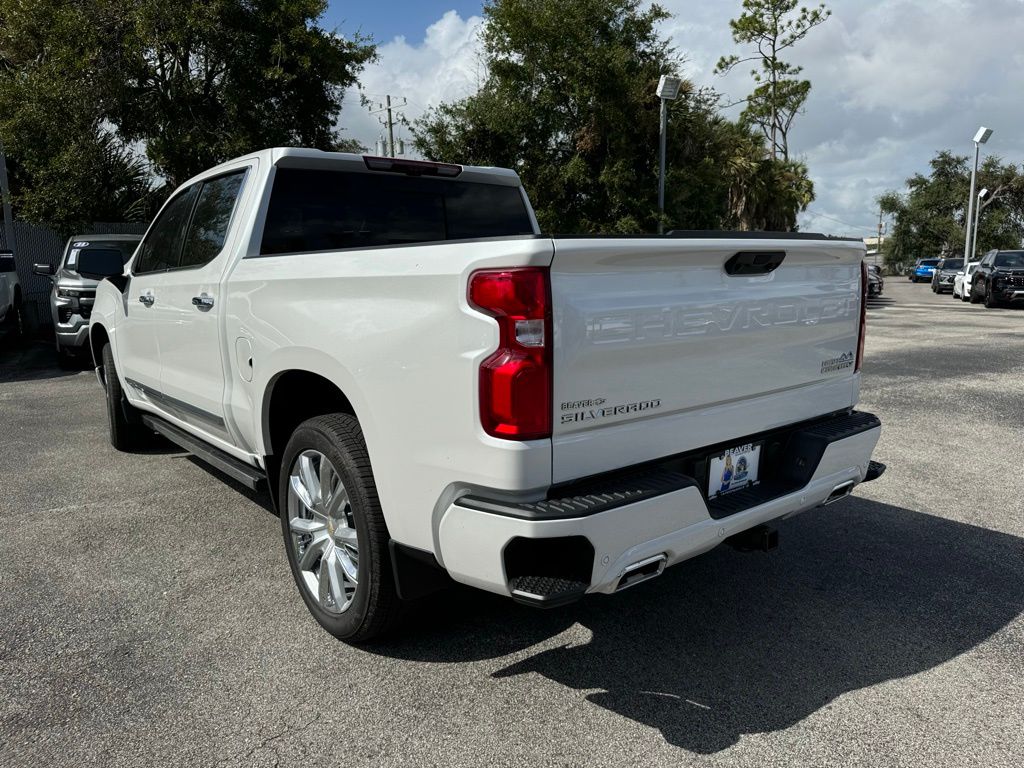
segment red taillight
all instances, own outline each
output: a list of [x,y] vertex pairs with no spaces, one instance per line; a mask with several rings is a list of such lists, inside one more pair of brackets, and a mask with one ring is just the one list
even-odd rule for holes
[[865,343],[866,327],[866,307],[868,291],[867,289],[868,283],[867,268],[866,264],[862,261],[860,289],[861,296],[860,307],[859,336],[855,367],[855,371],[860,371],[863,361]]
[[498,349],[481,363],[479,383],[481,423],[487,434],[500,438],[520,440],[549,438],[552,429],[551,321],[549,273],[547,267],[476,271],[470,278],[468,297],[473,306],[498,320],[500,336]]

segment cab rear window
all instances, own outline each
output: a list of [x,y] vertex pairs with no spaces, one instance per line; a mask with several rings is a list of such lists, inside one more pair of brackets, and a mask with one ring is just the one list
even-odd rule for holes
[[279,168],[276,172],[261,245],[261,254],[267,255],[393,245],[402,245],[460,239],[533,234],[532,224],[519,187],[427,177],[414,177],[326,170]]

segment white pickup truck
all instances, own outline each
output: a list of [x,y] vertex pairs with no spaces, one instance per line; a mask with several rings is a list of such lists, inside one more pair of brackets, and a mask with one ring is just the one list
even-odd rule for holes
[[870,459],[881,430],[876,416],[856,411],[865,325],[863,243],[808,234],[688,233],[658,237],[562,237],[541,235],[519,179],[513,171],[274,148],[233,160],[188,181],[165,203],[129,264],[89,258],[79,272],[101,278],[89,330],[97,373],[106,390],[111,442],[129,450],[157,431],[251,488],[267,486],[280,513],[287,554],[300,593],[315,618],[334,635],[356,642],[390,628],[404,603],[452,579],[541,607],[565,604],[586,594],[617,592],[726,541],[770,548],[774,534],[764,523],[840,499],[885,468]]

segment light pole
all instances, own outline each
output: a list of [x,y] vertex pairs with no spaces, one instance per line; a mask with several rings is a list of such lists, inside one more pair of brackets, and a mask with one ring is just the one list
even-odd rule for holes
[[966,229],[964,256],[965,265],[970,262],[970,258],[973,254],[970,251],[972,244],[971,230],[975,193],[976,177],[979,159],[980,149],[980,145],[986,143],[991,136],[993,131],[982,126],[978,130],[973,139],[975,147],[974,163],[971,176],[970,192],[969,197],[969,206],[965,223]]
[[[970,251],[971,261],[976,257],[976,248],[981,205],[988,195],[988,189],[984,188],[977,194],[977,206],[974,212],[973,228],[972,243]],[[966,271],[967,265],[970,261],[965,261],[964,271]]]
[[665,192],[667,119],[668,102],[673,101],[678,97],[682,82],[680,77],[668,75],[662,75],[659,81],[656,93],[660,101],[660,128],[659,143],[660,149],[658,205],[659,214],[658,227],[658,235],[663,233],[664,204]]

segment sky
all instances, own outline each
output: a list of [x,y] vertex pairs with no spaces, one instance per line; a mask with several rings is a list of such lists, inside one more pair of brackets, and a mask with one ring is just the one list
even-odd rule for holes
[[[902,190],[909,175],[928,172],[928,161],[942,148],[964,155],[973,153],[972,138],[980,124],[995,132],[982,151],[1020,165],[1024,158],[1024,81],[1024,50],[1015,42],[1024,39],[1024,0],[831,0],[832,17],[792,50],[791,61],[802,66],[813,87],[803,115],[797,118],[790,139],[790,154],[807,163],[817,196],[800,221],[800,229],[859,237],[873,235],[878,225],[877,196],[888,190]],[[430,106],[474,93],[483,73],[479,58],[478,32],[482,23],[480,2],[394,0],[386,5],[332,1],[324,24],[346,36],[358,31],[375,39],[380,58],[360,76],[363,92],[376,106],[386,93],[409,102],[400,111],[413,120]],[[741,67],[725,78],[712,73],[719,56],[736,51],[727,22],[739,12],[741,0],[661,0],[660,4],[674,15],[659,29],[686,58],[681,74],[734,100],[751,91],[748,70]],[[359,92],[347,93],[340,123],[348,134],[372,148],[382,131],[376,117],[359,104]]]

